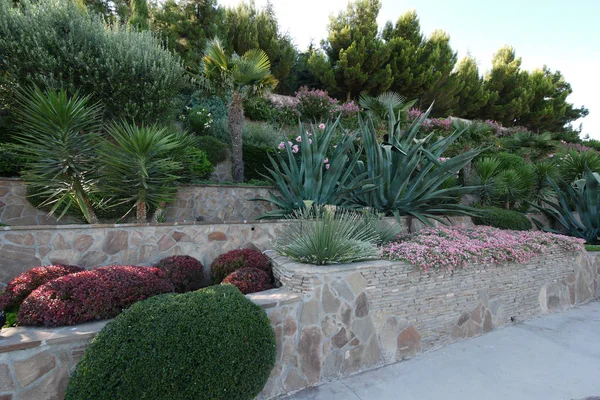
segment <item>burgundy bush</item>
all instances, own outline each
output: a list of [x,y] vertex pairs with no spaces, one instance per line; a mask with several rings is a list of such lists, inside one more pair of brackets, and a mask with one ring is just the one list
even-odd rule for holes
[[231,284],[235,286],[244,294],[245,294],[263,291],[272,288],[271,279],[266,272],[257,268],[242,268],[233,272],[223,279],[222,284]]
[[185,292],[200,289],[204,276],[204,268],[201,262],[193,257],[185,255],[178,255],[165,258],[159,261],[155,266],[161,270],[165,278],[171,281],[177,292]]
[[111,318],[117,315],[125,308],[136,302],[161,293],[174,292],[174,287],[170,282],[162,277],[161,271],[156,268],[131,266],[108,266],[64,276],[44,284],[32,292],[21,305],[18,316],[18,324],[23,325],[34,325],[55,326],[72,325],[89,321]]
[[42,285],[57,278],[70,274],[84,271],[82,267],[67,265],[62,265],[39,266],[31,269],[26,272],[21,274],[13,279],[7,286],[5,290],[0,296],[0,310],[4,310],[11,307],[19,306],[30,293]]
[[252,249],[236,249],[220,255],[215,259],[211,265],[211,277],[214,283],[217,284],[221,282],[226,276],[241,268],[257,268],[266,272],[272,278],[272,271],[268,257],[258,250]]

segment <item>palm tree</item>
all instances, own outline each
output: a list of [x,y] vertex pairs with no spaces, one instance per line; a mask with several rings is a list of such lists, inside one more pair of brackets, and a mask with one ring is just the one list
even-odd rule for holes
[[393,113],[395,118],[406,123],[407,121],[407,112],[416,102],[416,100],[407,101],[406,98],[395,92],[389,91],[381,94],[376,97],[373,97],[363,92],[360,96],[359,103],[360,107],[364,109],[367,116],[370,117],[377,129],[385,130],[387,127],[387,123],[390,112]]
[[228,106],[228,125],[232,141],[233,165],[233,177],[236,182],[244,182],[244,173],[242,147],[242,134],[245,121],[243,103],[245,99],[261,96],[266,91],[274,89],[278,82],[270,72],[270,62],[265,52],[259,49],[250,50],[240,57],[236,55],[227,56],[219,39],[216,38],[209,42],[203,60],[205,77],[210,85],[218,92],[222,94],[231,94],[231,99]]

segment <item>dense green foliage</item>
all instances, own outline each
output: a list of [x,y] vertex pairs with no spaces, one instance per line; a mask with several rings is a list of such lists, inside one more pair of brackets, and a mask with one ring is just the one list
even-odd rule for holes
[[233,285],[221,285],[189,293],[160,295],[135,304],[106,325],[89,346],[69,381],[65,398],[69,400],[88,399],[219,399],[254,399],[263,388],[275,363],[276,344],[275,336],[268,318],[261,308],[246,298]]
[[486,207],[488,208],[483,208],[471,218],[476,225],[483,225],[490,226],[502,229],[515,230],[528,230],[532,229],[532,224],[525,214],[516,211],[508,210],[495,207]]
[[[103,103],[105,117],[134,119],[139,122],[162,121],[170,116],[174,110],[173,100],[186,83],[184,71],[179,58],[165,49],[152,33],[125,29],[118,26],[105,26],[101,18],[91,12],[84,12],[73,1],[45,0],[33,2],[25,0],[15,9],[11,0],[1,0],[0,5],[0,57],[3,61],[0,83],[10,88],[22,88],[34,84],[43,89],[64,89],[71,95],[76,92],[90,96],[92,101]],[[9,90],[4,90],[0,102],[3,106],[12,102]]]
[[200,149],[205,152],[210,163],[214,166],[226,160],[227,157],[228,145],[213,137],[209,136],[201,136],[196,139],[196,146]]

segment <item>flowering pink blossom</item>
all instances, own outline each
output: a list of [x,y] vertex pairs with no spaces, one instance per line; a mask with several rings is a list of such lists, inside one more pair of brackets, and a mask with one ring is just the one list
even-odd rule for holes
[[292,148],[292,152],[294,153],[298,153],[299,151],[299,146],[297,145],[293,145]]
[[285,143],[282,141],[278,146],[279,149],[281,150],[285,148]]
[[323,161],[325,164],[329,163],[328,157],[327,159],[326,157]]
[[296,142],[300,143],[302,140],[301,136],[297,136],[295,140],[296,140]]
[[325,125],[326,124],[322,123],[318,125],[319,129],[323,130],[325,129]]
[[583,240],[544,232],[502,230],[490,227],[459,228],[455,227],[438,227],[428,228],[413,234],[403,234],[396,241],[383,246],[380,250],[380,255],[384,258],[404,261],[417,266],[426,271],[430,268],[451,270],[463,267],[469,264],[499,264],[505,262],[525,263],[536,255],[543,254],[552,248],[559,247],[563,250],[572,251],[583,251]]
[[330,167],[330,164],[326,164],[325,167],[327,169],[331,168]]
[[309,139],[309,144],[312,144],[312,139]]

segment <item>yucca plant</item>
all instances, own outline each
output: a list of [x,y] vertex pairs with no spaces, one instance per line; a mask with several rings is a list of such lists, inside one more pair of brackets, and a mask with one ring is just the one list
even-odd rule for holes
[[588,168],[593,172],[600,172],[600,155],[594,151],[576,152],[578,151],[570,151],[559,157],[559,163],[558,167],[559,171],[560,179],[568,184],[572,184],[576,180],[583,178],[586,167]]
[[556,194],[549,180],[556,180],[558,177],[558,170],[556,164],[552,161],[547,160],[532,164],[533,176],[533,185],[531,191],[531,201],[535,204],[541,204],[544,198],[554,198]]
[[533,169],[528,165],[500,171],[495,178],[495,197],[497,204],[506,209],[521,209],[531,197],[534,180]]
[[367,172],[354,173],[359,162],[360,150],[357,151],[354,144],[355,134],[346,134],[342,136],[342,140],[334,147],[332,140],[339,128],[339,119],[325,125],[324,131],[311,125],[311,137],[303,126],[299,124],[299,132],[300,142],[298,159],[289,143],[286,143],[283,153],[267,154],[271,163],[271,168],[267,168],[269,174],[262,176],[278,190],[279,195],[272,194],[266,199],[257,199],[270,201],[280,209],[264,214],[263,218],[281,218],[291,213],[295,210],[305,208],[305,201],[312,201],[316,206],[329,205],[336,205],[350,208],[355,207],[355,196],[374,189]]
[[442,159],[444,152],[463,132],[458,131],[451,135],[433,142],[431,134],[422,139],[417,139],[423,123],[431,111],[431,108],[418,118],[404,132],[393,113],[388,113],[388,132],[389,142],[380,144],[377,139],[376,130],[370,117],[365,120],[359,116],[360,135],[364,143],[366,154],[366,163],[358,162],[354,172],[358,176],[366,175],[374,186],[374,190],[357,194],[353,197],[357,203],[366,207],[370,207],[387,214],[414,216],[426,225],[431,225],[431,219],[440,220],[436,215],[453,214],[472,214],[472,209],[456,203],[456,198],[474,191],[477,187],[468,187],[456,186],[443,188],[442,186],[450,177],[454,176],[474,158],[479,154],[481,150],[471,150],[452,158]]
[[18,106],[17,111],[18,132],[17,139],[21,145],[21,151],[30,159],[23,171],[23,178],[33,191],[45,199],[41,205],[51,205],[49,215],[56,215],[59,220],[73,206],[78,207],[87,222],[91,224],[98,223],[89,196],[96,191],[96,182],[97,158],[95,150],[101,125],[102,110],[99,104],[90,104],[90,96],[81,96],[76,93],[70,97],[65,90],[44,92],[35,87],[17,95]]
[[346,263],[376,258],[378,254],[377,245],[377,232],[362,225],[363,217],[360,213],[349,210],[336,210],[334,206],[314,207],[309,207],[294,211],[292,218],[296,220],[286,225],[280,232],[274,245],[274,249],[280,254],[300,262],[319,265]]
[[183,152],[187,141],[182,141],[178,134],[173,133],[166,128],[154,125],[150,126],[139,126],[125,122],[108,124],[107,129],[108,139],[103,142],[100,151],[105,164],[102,170],[103,177],[102,181],[105,191],[124,201],[131,201],[135,203],[136,211],[136,218],[138,223],[146,222],[149,207],[158,207],[173,200],[177,191],[176,183],[183,167],[181,162],[174,157],[174,153]]
[[[556,221],[572,236],[584,239],[586,243],[592,245],[600,243],[600,199],[599,182],[596,175],[586,166],[583,176],[584,182],[576,187],[569,184],[564,184],[562,190],[556,182],[552,179],[548,180],[556,193],[556,200],[549,198],[542,199],[545,206],[533,204],[531,205],[547,216]],[[538,221],[533,219],[539,229],[554,233],[563,233],[559,231],[545,227]]]

